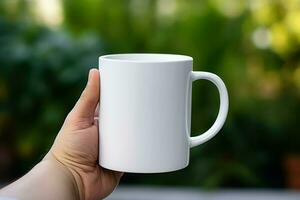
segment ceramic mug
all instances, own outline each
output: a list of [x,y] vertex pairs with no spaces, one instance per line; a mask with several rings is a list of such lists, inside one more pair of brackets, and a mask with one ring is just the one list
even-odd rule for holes
[[[208,72],[196,71],[192,71],[193,60],[190,56],[167,54],[116,54],[101,56],[99,60],[100,82],[101,88],[99,116],[99,163],[102,167],[113,170],[125,172],[142,173],[157,173],[173,171],[181,169],[187,166],[189,162],[189,154],[190,148],[201,144],[207,141],[216,135],[223,125],[226,119],[228,111],[228,96],[226,88],[222,80],[216,75]],[[202,134],[194,137],[190,137],[191,105],[191,100],[192,82],[199,79],[205,79],[210,81],[217,86],[220,96],[220,106],[218,116],[212,127]]]

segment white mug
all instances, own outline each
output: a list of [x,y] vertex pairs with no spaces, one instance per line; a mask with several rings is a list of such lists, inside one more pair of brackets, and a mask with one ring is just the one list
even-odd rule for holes
[[[188,56],[168,54],[116,54],[101,56],[99,60],[100,82],[101,88],[99,116],[99,165],[105,168],[117,171],[139,173],[157,173],[173,171],[181,169],[187,166],[189,162],[189,154],[190,148],[201,144],[207,141],[216,135],[223,125],[226,119],[228,111],[228,95],[224,82],[216,75],[211,73],[198,71],[192,71],[193,58]],[[220,106],[217,118],[211,128],[199,136],[191,137],[190,132],[191,110],[191,98],[192,82],[199,79],[205,79],[211,81],[217,86],[220,96]]]

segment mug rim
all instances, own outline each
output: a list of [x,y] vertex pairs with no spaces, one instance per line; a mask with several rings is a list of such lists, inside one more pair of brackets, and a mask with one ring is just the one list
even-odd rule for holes
[[104,55],[99,57],[99,60],[109,61],[116,62],[120,62],[139,63],[163,63],[178,62],[182,62],[193,61],[193,58],[189,56],[185,55],[176,54],[152,53],[124,53],[120,54],[110,54]]

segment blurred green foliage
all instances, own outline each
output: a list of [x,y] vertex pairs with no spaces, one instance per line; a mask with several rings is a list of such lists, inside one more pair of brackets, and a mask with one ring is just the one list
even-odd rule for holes
[[[300,116],[300,2],[296,0],[254,0],[250,1],[229,0],[225,1],[217,0],[198,1],[194,0],[100,0],[59,0],[62,6],[64,22],[58,26],[48,28],[33,9],[34,5],[25,0],[17,0],[12,4],[5,0],[0,3],[1,20],[0,26],[0,137],[3,155],[9,155],[13,161],[15,171],[7,174],[15,176],[25,172],[31,166],[45,153],[51,144],[65,116],[76,100],[84,84],[88,67],[96,66],[98,56],[104,53],[145,52],[174,53],[191,55],[194,59],[194,70],[204,70],[219,74],[227,85],[230,97],[230,109],[227,121],[220,134],[209,142],[191,151],[191,163],[187,169],[169,174],[147,175],[137,175],[129,174],[124,178],[125,183],[159,184],[197,186],[210,188],[221,187],[284,187],[284,160],[287,155],[300,153],[300,134],[297,126]],[[194,83],[193,96],[192,133],[203,132],[212,124],[216,116],[218,107],[218,95],[216,89],[209,83],[203,82]]]
[[[10,23],[3,19],[0,19],[0,64],[1,68],[0,79],[0,100],[1,104],[0,109],[0,139],[1,150],[14,156],[15,163],[6,164],[17,171],[13,173],[22,173],[34,164],[49,148],[62,123],[67,113],[72,107],[80,93],[84,85],[88,69],[93,66],[97,66],[97,55],[102,52],[102,46],[99,40],[93,35],[87,35],[74,39],[66,31],[52,31],[46,28],[25,22],[26,21]],[[0,161],[3,165],[11,159],[5,159]]]

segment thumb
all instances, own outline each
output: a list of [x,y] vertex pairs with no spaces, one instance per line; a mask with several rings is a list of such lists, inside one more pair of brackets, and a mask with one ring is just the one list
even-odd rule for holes
[[84,120],[88,120],[88,122],[93,123],[95,110],[97,106],[99,100],[100,90],[100,75],[98,70],[96,69],[91,69],[89,72],[88,81],[86,86],[79,99],[72,110],[69,115],[70,115],[71,120],[77,120],[81,121]]

